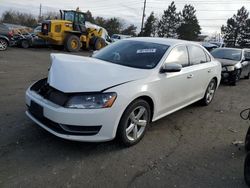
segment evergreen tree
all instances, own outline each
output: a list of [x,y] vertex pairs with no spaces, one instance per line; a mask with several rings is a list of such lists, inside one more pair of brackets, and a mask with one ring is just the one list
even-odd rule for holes
[[250,22],[248,19],[249,14],[245,7],[241,7],[243,8],[239,9],[236,15],[234,13],[233,17],[228,19],[227,21],[227,25],[225,26],[223,25],[221,29],[221,30],[223,37],[224,40],[227,46],[235,47],[236,46],[240,46],[244,47],[246,44],[249,38],[250,24],[249,26]]
[[86,21],[93,23],[95,23],[95,21],[94,17],[93,17],[91,12],[88,10],[86,13]]
[[196,13],[196,11],[192,5],[185,5],[182,11],[181,18],[181,22],[180,26],[177,30],[178,35],[180,39],[191,40],[197,40],[198,36],[201,32],[201,28],[199,24],[198,20],[195,13]]
[[142,33],[140,33],[140,36],[151,37],[151,36],[155,36],[156,34],[156,29],[157,25],[156,24],[157,20],[154,15],[154,12],[151,12],[150,16],[147,19],[144,27]]
[[136,31],[137,27],[134,25],[132,24],[130,25],[126,28],[121,31],[121,34],[128,35],[136,36]]
[[179,26],[180,22],[180,13],[177,13],[176,11],[176,7],[173,1],[169,6],[167,10],[165,10],[163,15],[159,22],[158,27],[158,32],[157,32],[159,37],[164,37],[177,38],[177,33],[176,31]]

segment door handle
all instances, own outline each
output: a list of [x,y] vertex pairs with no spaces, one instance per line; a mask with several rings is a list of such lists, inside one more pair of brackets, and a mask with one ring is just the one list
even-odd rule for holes
[[189,79],[193,78],[193,76],[195,75],[191,74],[186,77]]
[[210,69],[209,68],[208,73],[211,73],[213,71]]

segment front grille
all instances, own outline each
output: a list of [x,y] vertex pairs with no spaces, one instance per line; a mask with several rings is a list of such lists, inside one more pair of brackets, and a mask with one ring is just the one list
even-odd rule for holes
[[37,114],[29,105],[28,108],[28,112],[36,119],[44,125],[50,129],[60,134],[71,135],[92,136],[98,134],[102,126],[101,125],[95,126],[77,126],[69,125],[59,124],[48,119],[41,114]]
[[30,89],[34,91],[46,99],[58,105],[63,106],[65,105],[69,98],[70,98],[71,94],[67,93],[64,93],[52,87],[47,84],[47,78],[43,78],[45,79],[40,80],[34,84]]

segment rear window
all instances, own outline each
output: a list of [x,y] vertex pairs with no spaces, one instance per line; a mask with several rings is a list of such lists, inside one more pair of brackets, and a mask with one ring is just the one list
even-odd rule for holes
[[112,63],[130,67],[145,69],[151,69],[155,67],[159,62],[169,47],[168,45],[147,42],[128,40],[122,40],[117,42],[116,42],[104,48],[92,56],[92,57]]

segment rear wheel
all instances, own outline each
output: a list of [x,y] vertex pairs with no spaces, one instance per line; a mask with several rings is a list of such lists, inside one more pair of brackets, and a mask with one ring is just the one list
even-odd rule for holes
[[75,35],[70,35],[66,38],[65,43],[65,49],[70,52],[76,52],[80,50],[81,44],[79,37],[78,37]]
[[100,37],[93,37],[90,42],[90,43],[93,47],[93,50],[99,50],[104,47],[105,47],[106,44],[104,39]]
[[7,40],[3,39],[0,39],[0,51],[3,51],[7,49],[8,45],[8,44]]
[[213,100],[216,89],[217,84],[215,79],[212,79],[209,84],[207,88],[206,92],[203,99],[201,100],[201,104],[206,106],[210,104],[212,101]]
[[117,134],[118,139],[120,139],[121,143],[125,145],[126,146],[131,146],[139,142],[143,137],[145,133],[147,127],[150,121],[151,116],[151,112],[149,104],[146,101],[139,99],[130,104],[125,111],[121,119],[118,127]]
[[26,49],[29,48],[29,42],[26,40],[22,40],[21,43],[21,47]]

